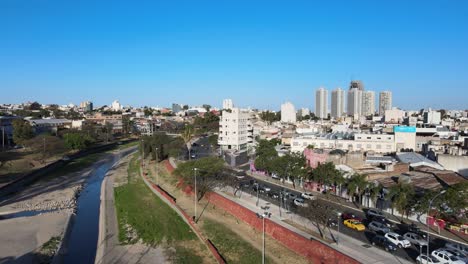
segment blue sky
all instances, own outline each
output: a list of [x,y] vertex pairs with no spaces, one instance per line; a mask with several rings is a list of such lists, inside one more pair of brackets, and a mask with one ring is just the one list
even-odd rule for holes
[[223,98],[233,98],[235,105],[277,109],[282,102],[289,100],[299,107],[313,107],[317,87],[324,86],[329,90],[339,87],[346,88],[351,78],[363,80],[367,90],[392,90],[394,105],[405,109],[436,108],[468,108],[468,1],[206,1],[35,1],[5,0],[0,2],[0,103],[18,103],[33,99],[43,103],[78,103],[83,100],[93,100],[97,105],[108,104],[116,98],[126,105],[168,106],[173,102],[192,104],[208,103],[220,107]]

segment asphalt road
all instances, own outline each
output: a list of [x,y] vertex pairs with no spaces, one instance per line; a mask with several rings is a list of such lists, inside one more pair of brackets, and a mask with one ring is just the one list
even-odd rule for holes
[[209,145],[208,137],[201,137],[193,144],[191,149],[192,159],[196,159],[205,157],[212,156],[212,149],[210,143]]
[[[371,240],[376,234],[376,233],[367,229],[362,232],[356,231],[348,228],[343,225],[343,220],[337,221],[340,225],[340,233],[347,235],[363,242],[363,246],[371,246]],[[418,255],[420,250],[418,246],[413,245],[409,248],[401,248],[396,250],[394,254],[401,258],[408,260],[415,261]],[[365,213],[363,211],[353,210],[322,199],[323,202],[329,203],[329,205],[339,212],[350,212],[363,219],[363,223],[367,226],[370,221],[366,217]],[[255,181],[264,186],[271,188],[270,194],[272,192],[278,193],[285,189],[281,187],[271,183],[259,180],[246,176],[241,182]],[[301,215],[301,213],[297,206],[293,204],[293,199],[289,199],[283,203],[282,207],[294,213]],[[446,242],[440,239],[431,237],[430,249],[431,251],[444,246]],[[279,207],[280,200],[279,198],[275,199],[266,194],[268,192],[259,192],[259,197],[272,203]],[[402,235],[407,232],[405,226],[400,224],[396,224],[392,231]],[[249,185],[242,188],[243,191],[256,195],[253,186]],[[293,193],[299,198],[302,192],[294,191],[288,189],[289,193]],[[422,247],[422,252],[426,253],[426,247]],[[336,230],[336,227],[332,228]]]

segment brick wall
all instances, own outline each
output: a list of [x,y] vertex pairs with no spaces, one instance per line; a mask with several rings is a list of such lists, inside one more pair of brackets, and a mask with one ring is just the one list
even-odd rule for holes
[[[273,222],[268,219],[265,219],[265,232],[276,240],[278,241],[291,250],[303,256],[313,263],[338,263],[342,264],[351,263],[359,263],[359,262],[346,255],[345,255],[318,241],[309,240],[298,234]],[[235,217],[245,222],[259,231],[262,232],[262,220],[257,217],[255,213],[224,197],[215,193],[210,193],[208,198],[211,203],[223,209]]]

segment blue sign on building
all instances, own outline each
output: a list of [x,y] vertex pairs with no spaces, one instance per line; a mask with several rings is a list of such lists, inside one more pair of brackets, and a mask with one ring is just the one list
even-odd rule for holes
[[394,129],[395,134],[396,132],[405,133],[416,133],[416,127],[412,126],[395,126]]

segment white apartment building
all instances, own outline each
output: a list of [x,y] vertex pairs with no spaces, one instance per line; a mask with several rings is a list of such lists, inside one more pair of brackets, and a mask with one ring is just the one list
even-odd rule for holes
[[392,92],[388,91],[381,91],[379,95],[379,115],[384,115],[386,110],[388,110],[392,109]]
[[389,110],[385,110],[385,114],[384,118],[385,122],[390,123],[402,123],[404,119],[405,115],[405,111],[401,110],[397,108],[393,108]]
[[111,105],[111,109],[114,111],[119,111],[123,108],[122,107],[118,100],[114,100],[116,101],[113,101]]
[[237,108],[232,108],[230,112],[228,111],[223,111],[219,124],[219,128],[218,143],[223,151],[227,150],[238,151],[243,151],[247,150],[248,144],[253,142],[253,130],[252,125],[250,119],[251,115],[248,111]]
[[424,112],[423,116],[425,125],[426,124],[440,124],[441,122],[441,114],[440,112],[429,109],[428,111]]
[[348,115],[357,118],[362,115],[362,95],[363,91],[358,89],[359,88],[351,88],[348,92],[348,99],[347,110]]
[[328,117],[327,113],[328,105],[328,91],[322,87],[316,90],[315,110],[315,114],[317,118],[323,119]]
[[291,152],[302,152],[307,146],[312,145],[316,148],[327,149],[338,149],[346,151],[356,151],[380,153],[382,154],[398,152],[402,149],[416,149],[416,127],[404,127],[396,126],[394,129],[394,134],[374,133],[335,132],[333,133],[314,133],[301,135],[297,135],[291,139]]
[[234,108],[234,105],[232,100],[230,99],[224,99],[223,102],[223,109],[230,109]]
[[301,117],[306,117],[304,116],[310,115],[310,110],[307,108],[301,108],[299,111],[301,112],[299,113]]
[[331,117],[335,118],[339,118],[343,116],[343,113],[345,113],[345,97],[344,92],[345,91],[340,88],[338,88],[332,91],[331,100]]
[[362,94],[362,115],[367,116],[369,116],[375,114],[375,92],[373,91],[363,91]]
[[296,123],[296,113],[295,108],[293,104],[289,102],[287,102],[281,105],[281,122],[286,123],[292,123],[292,124]]

